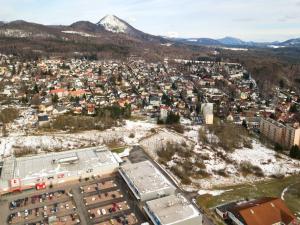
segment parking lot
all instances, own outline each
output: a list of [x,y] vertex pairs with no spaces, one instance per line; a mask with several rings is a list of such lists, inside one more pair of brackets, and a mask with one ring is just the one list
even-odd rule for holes
[[147,221],[141,212],[121,178],[116,174],[99,177],[92,177],[89,179],[79,180],[75,182],[61,185],[43,190],[32,190],[1,196],[0,205],[0,224],[25,225],[41,225],[56,224],[74,225],[78,224],[85,225],[107,225],[111,224],[122,225],[133,225],[140,224]]
[[138,209],[132,203],[133,201],[128,193],[128,190],[123,186],[122,182],[118,176],[115,176],[105,181],[98,182],[84,186],[81,186],[80,188],[84,203],[86,207],[90,221],[94,224],[103,225],[110,224],[123,225],[127,224],[132,225],[139,224],[146,221],[141,216],[137,216],[134,212]]
[[86,206],[94,205],[100,203],[107,202],[115,199],[119,199],[123,198],[123,196],[121,190],[115,190],[117,191],[101,192],[99,191],[96,195],[88,196],[90,197],[85,197],[84,200]]
[[105,191],[103,190],[111,189],[115,187],[117,187],[117,185],[114,180],[107,180],[109,181],[105,181],[89,185],[88,185],[81,187],[80,186],[81,193],[85,193],[86,194],[96,192],[100,190]]
[[53,221],[63,221],[67,224],[73,225],[74,224],[79,224],[80,220],[77,214],[75,204],[72,198],[72,195],[69,190],[65,189],[60,189],[47,192],[43,192],[38,194],[34,194],[24,195],[24,193],[20,194],[20,198],[14,198],[10,201],[6,201],[8,204],[9,211],[3,210],[9,212],[6,220],[7,224],[19,225],[24,224],[48,224]]
[[139,222],[134,213],[130,213],[132,214],[125,214],[125,216],[121,216],[115,219],[111,219],[108,221],[103,222],[95,224],[98,225],[109,225],[113,224],[118,225],[126,225],[124,224],[133,225],[138,225],[139,223]]

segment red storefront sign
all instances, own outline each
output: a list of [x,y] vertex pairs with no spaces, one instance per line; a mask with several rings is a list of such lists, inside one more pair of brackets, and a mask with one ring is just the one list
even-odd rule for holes
[[18,178],[13,178],[15,179],[11,179],[10,182],[10,191],[21,191],[21,180]]
[[40,183],[36,184],[36,189],[38,190],[45,189],[46,188],[46,184],[43,182],[44,183]]

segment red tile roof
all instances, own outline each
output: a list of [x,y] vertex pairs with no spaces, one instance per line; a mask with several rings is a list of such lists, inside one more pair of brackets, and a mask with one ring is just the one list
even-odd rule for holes
[[296,218],[281,199],[277,198],[271,198],[267,197],[245,203],[234,208],[235,213],[233,214],[240,216],[244,221],[248,225],[272,225],[281,222],[285,224],[293,224],[300,225],[300,224],[296,222]]

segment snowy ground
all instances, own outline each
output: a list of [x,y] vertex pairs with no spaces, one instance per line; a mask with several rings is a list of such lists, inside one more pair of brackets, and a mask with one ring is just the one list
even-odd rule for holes
[[[137,144],[142,138],[151,134],[151,128],[155,128],[157,126],[155,124],[151,124],[143,121],[126,121],[126,124],[122,127],[118,127],[106,130],[107,131],[89,131],[76,133],[72,134],[68,134],[60,132],[55,133],[51,133],[51,135],[29,136],[26,136],[22,133],[15,134],[8,137],[0,137],[0,155],[7,156],[13,153],[16,148],[20,149],[25,148],[32,148],[38,150],[39,152],[48,151],[54,151],[61,150],[61,151],[83,147],[93,146],[111,142],[112,141],[116,141],[121,144],[130,145]],[[130,137],[129,138],[130,134],[134,134],[134,137]]]
[[213,196],[217,196],[229,191],[231,191],[231,189],[229,190],[203,190],[205,189],[198,191],[199,196],[200,195],[203,195],[208,194]]
[[17,136],[26,135],[26,131],[27,129],[32,127],[37,121],[36,110],[34,109],[29,108],[17,107],[13,106],[19,110],[19,118],[17,119],[12,123],[5,125],[7,126],[7,130],[9,130],[10,136]]
[[[254,182],[264,178],[253,175],[243,176],[240,171],[239,167],[241,163],[247,162],[260,168],[266,177],[279,174],[286,175],[300,173],[300,163],[284,155],[280,155],[256,142],[253,142],[253,149],[238,149],[233,153],[227,153],[222,149],[204,145],[198,141],[198,131],[200,126],[185,125],[186,129],[185,134],[179,134],[146,121],[126,121],[124,126],[110,129],[103,131],[90,131],[68,134],[60,132],[35,136],[26,136],[23,132],[16,133],[12,136],[0,138],[0,155],[7,156],[13,153],[16,148],[21,149],[26,147],[35,148],[39,152],[65,150],[98,145],[115,141],[123,145],[132,145],[139,144],[155,159],[157,159],[157,150],[159,150],[169,142],[182,144],[184,142],[193,148],[193,154],[191,162],[196,163],[194,159],[202,159],[205,165],[205,169],[209,176],[201,179],[192,179],[192,185],[182,186],[185,189],[191,191],[206,191],[215,187],[219,187],[226,186],[248,182]],[[170,161],[168,165],[173,165],[185,159],[176,156],[176,160]],[[27,111],[23,115],[28,121],[32,121],[31,112]],[[18,127],[18,123],[23,123],[22,120],[15,122],[13,126]],[[220,175],[219,171],[226,172],[226,176]],[[168,167],[165,167],[170,174]],[[153,132],[153,127],[157,132]]]
[[192,141],[191,141],[187,139],[183,136],[167,129],[159,129],[157,133],[150,136],[141,140],[139,144],[147,151],[147,153],[151,155],[154,159],[157,158],[156,153],[159,149],[160,150],[165,147],[168,142],[173,143],[177,143],[179,144],[183,142],[188,142],[186,143],[192,144]]
[[[188,191],[198,191],[199,189],[206,193],[211,193],[206,189],[212,189],[216,187],[230,186],[232,185],[258,181],[274,175],[283,175],[285,176],[298,173],[300,172],[300,162],[292,159],[284,155],[278,154],[272,150],[253,140],[253,148],[251,149],[245,148],[237,149],[232,153],[228,153],[220,148],[213,148],[210,146],[204,145],[198,141],[198,131],[201,126],[186,126],[186,132],[182,135],[174,133],[164,129],[161,130],[156,134],[142,140],[140,143],[144,148],[153,158],[158,159],[156,152],[168,142],[179,143],[185,142],[189,145],[194,147],[191,161],[195,161],[194,158],[202,158],[206,168],[205,169],[209,176],[210,177],[199,179],[192,179],[192,184],[181,186]],[[246,176],[243,175],[240,170],[240,165],[246,162],[254,166],[259,167],[262,171],[265,177],[260,177],[250,174]],[[184,159],[175,154],[172,160],[167,164],[166,169],[170,168],[177,162],[182,162]],[[218,171],[226,172],[226,176],[220,175]]]

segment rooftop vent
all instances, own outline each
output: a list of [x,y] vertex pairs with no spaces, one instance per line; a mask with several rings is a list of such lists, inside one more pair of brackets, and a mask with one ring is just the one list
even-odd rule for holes
[[106,151],[106,149],[101,147],[98,148],[93,151],[97,152],[101,152]]
[[62,164],[74,164],[78,162],[79,160],[80,159],[76,156],[71,156],[73,157],[68,157],[55,160],[53,160],[53,163]]
[[174,202],[173,201],[169,201],[167,204],[168,207],[170,207],[174,205]]

